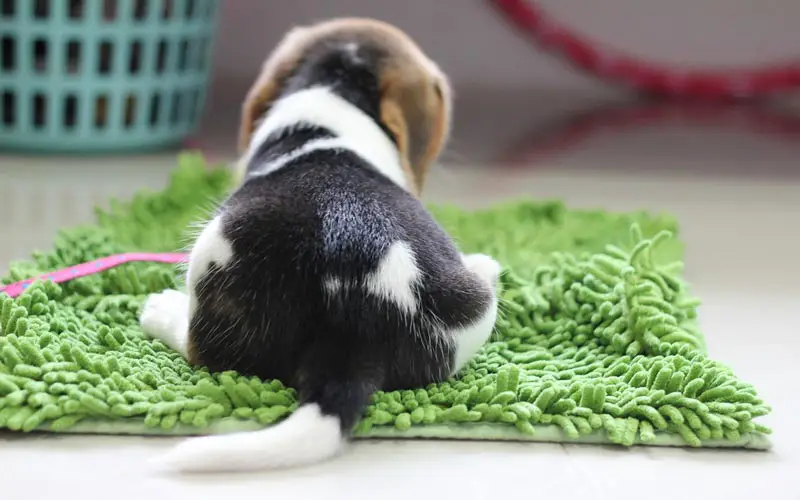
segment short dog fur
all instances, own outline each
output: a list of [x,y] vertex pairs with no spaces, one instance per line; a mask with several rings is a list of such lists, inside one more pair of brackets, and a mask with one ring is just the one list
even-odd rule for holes
[[267,379],[278,378],[299,391],[300,407],[283,422],[261,431],[189,439],[162,458],[161,464],[182,471],[238,471],[302,465],[324,460],[339,452],[374,391],[420,387],[455,375],[490,337],[496,318],[499,265],[486,255],[462,255],[418,199],[428,168],[441,152],[449,132],[451,96],[446,77],[405,34],[388,24],[368,19],[338,19],[290,31],[269,58],[245,102],[242,115],[240,185],[219,207],[197,238],[190,253],[186,293],[170,290],[149,297],[140,316],[144,332],[167,343],[193,363],[205,365],[212,371],[235,370]]

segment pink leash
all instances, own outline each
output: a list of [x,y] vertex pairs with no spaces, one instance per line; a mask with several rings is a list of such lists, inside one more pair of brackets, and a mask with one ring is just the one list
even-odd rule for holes
[[[124,253],[110,256],[51,272],[43,275],[4,286],[0,284],[0,293],[4,293],[13,298],[19,296],[33,282],[44,280],[50,280],[56,283],[60,283],[101,272],[128,262],[155,262],[169,264],[176,264],[185,262],[188,255],[181,253]],[[185,144],[186,148],[202,151],[202,146],[188,139]]]
[[0,285],[0,293],[4,293],[13,298],[19,296],[31,283],[42,280],[50,280],[56,283],[60,283],[90,275],[99,273],[128,262],[154,262],[170,264],[180,263],[186,260],[187,255],[180,253],[124,253],[110,256],[58,270],[33,278],[21,281],[5,286]]

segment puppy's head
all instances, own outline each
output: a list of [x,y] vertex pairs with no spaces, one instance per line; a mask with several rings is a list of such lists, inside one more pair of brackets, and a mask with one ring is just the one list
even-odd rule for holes
[[351,40],[370,47],[380,54],[376,69],[380,92],[380,119],[383,126],[391,132],[399,150],[404,170],[415,193],[421,193],[428,170],[441,152],[449,135],[452,97],[449,82],[440,70],[405,33],[393,26],[376,20],[356,18],[342,18],[304,27],[298,27],[288,32],[265,62],[257,79],[247,95],[243,105],[239,135],[239,147],[242,152],[247,150],[257,123],[269,110],[273,102],[279,97],[287,81],[304,61],[306,55],[321,45],[336,40]]

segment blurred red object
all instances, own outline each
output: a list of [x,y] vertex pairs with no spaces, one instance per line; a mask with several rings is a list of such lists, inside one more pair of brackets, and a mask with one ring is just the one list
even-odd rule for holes
[[533,0],[487,0],[494,6],[511,22],[542,49],[549,53],[558,53],[567,59],[569,63],[600,78],[630,87],[639,92],[669,97],[699,99],[754,99],[786,92],[800,88],[800,62],[796,61],[757,68],[743,68],[732,70],[688,70],[670,67],[602,48],[600,44],[568,29],[551,18]]

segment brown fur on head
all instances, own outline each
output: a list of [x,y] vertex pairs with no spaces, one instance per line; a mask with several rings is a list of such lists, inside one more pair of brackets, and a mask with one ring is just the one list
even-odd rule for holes
[[415,194],[420,194],[430,167],[442,151],[449,134],[451,107],[451,90],[447,78],[408,36],[396,27],[377,20],[358,18],[340,18],[304,27],[297,27],[288,32],[265,62],[257,79],[249,91],[243,104],[239,137],[240,152],[246,151],[257,123],[269,110],[273,102],[279,97],[284,84],[293,73],[307,51],[331,37],[346,35],[381,48],[387,55],[378,71],[381,93],[380,117],[383,123],[395,136],[405,173]]

